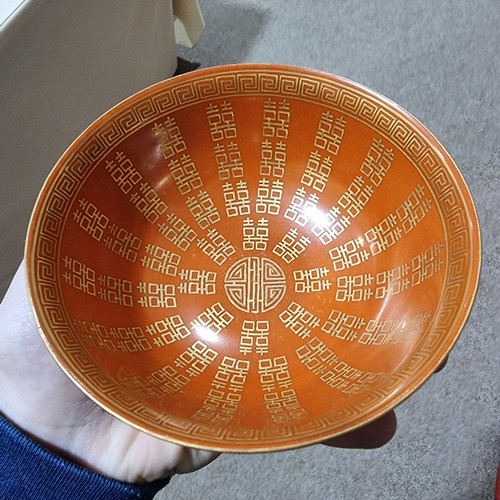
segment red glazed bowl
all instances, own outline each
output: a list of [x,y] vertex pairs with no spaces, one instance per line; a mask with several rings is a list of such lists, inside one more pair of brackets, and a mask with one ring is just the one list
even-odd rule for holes
[[474,206],[461,174],[444,148],[422,124],[389,100],[361,86],[331,75],[299,68],[270,65],[238,65],[201,70],[154,85],[117,105],[84,131],[59,160],[42,189],[31,219],[26,249],[28,283],[40,333],[57,362],[81,389],[108,411],[141,430],[184,445],[222,451],[253,452],[287,449],[322,441],[362,426],[395,407],[422,385],[448,354],[464,325],[476,291],[480,264],[480,237]]

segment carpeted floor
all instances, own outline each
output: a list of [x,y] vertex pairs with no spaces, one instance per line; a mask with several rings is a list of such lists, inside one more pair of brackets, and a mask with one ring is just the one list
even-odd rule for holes
[[500,5],[497,0],[412,1],[390,0],[325,0],[321,1],[275,0],[205,0],[200,2],[206,22],[206,30],[196,48],[179,52],[183,58],[202,67],[239,62],[269,62],[299,65],[335,73],[373,88],[404,107],[429,127],[454,157],[469,185],[477,206],[482,229],[483,263],[480,287],[469,320],[445,370],[431,379],[420,391],[398,409],[399,430],[394,440],[384,448],[373,451],[334,450],[319,446],[284,453],[253,455],[224,455],[208,467],[191,475],[175,477],[157,499],[249,500],[253,499],[458,500],[493,499],[496,470],[499,460],[499,343],[498,339],[500,283],[499,233],[500,183],[500,62]]

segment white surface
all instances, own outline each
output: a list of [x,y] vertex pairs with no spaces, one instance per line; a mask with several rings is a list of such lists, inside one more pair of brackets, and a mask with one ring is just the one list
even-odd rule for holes
[[2,25],[7,19],[17,8],[25,0],[2,0],[0,4],[0,25]]
[[[174,31],[174,16],[171,0],[27,0],[12,14],[20,0],[0,0],[1,16],[9,16],[0,28],[0,142],[0,231],[0,299],[23,256],[25,234],[34,202],[46,177],[61,154],[91,122],[115,104],[147,86],[172,76],[178,66]],[[192,10],[178,14],[181,21],[189,21]],[[197,39],[197,30],[187,27],[191,40]],[[185,0],[191,6],[197,8],[196,0]]]

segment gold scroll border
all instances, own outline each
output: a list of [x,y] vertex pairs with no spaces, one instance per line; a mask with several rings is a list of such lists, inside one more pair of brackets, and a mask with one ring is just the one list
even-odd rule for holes
[[[154,432],[163,436],[164,425],[168,423],[180,442],[188,441],[208,444],[230,442],[232,446],[249,448],[257,440],[262,444],[284,446],[290,440],[317,438],[326,432],[333,433],[340,418],[354,420],[375,402],[383,400],[410,375],[423,368],[437,341],[458,322],[457,307],[463,302],[456,299],[467,295],[467,289],[460,295],[461,283],[471,284],[473,243],[468,239],[465,203],[455,180],[422,133],[413,129],[410,121],[401,113],[377,97],[330,77],[312,73],[297,74],[296,70],[273,70],[267,67],[248,69],[242,68],[221,70],[214,76],[211,70],[194,73],[148,89],[134,97],[137,102],[128,100],[114,108],[114,122],[108,122],[105,117],[99,120],[77,141],[78,153],[67,152],[59,164],[59,172],[54,172],[44,190],[47,194],[38,208],[40,216],[31,232],[35,246],[29,262],[37,277],[37,288],[34,297],[37,314],[54,334],[50,339],[59,348],[56,355],[65,365],[70,375],[77,380],[82,373],[100,401],[104,401],[116,413],[124,412],[139,426],[149,428],[151,419],[159,422]],[[300,428],[294,425],[283,426],[271,431],[247,431],[221,430],[157,415],[153,410],[119,393],[113,382],[95,368],[91,360],[78,349],[78,343],[73,340],[64,311],[59,301],[60,293],[56,273],[58,249],[57,236],[64,224],[65,213],[74,193],[95,164],[112,147],[139,128],[165,114],[209,99],[251,94],[294,98],[332,108],[361,121],[398,146],[431,186],[447,232],[450,252],[449,271],[441,315],[433,337],[426,338],[423,348],[412,356],[405,371],[391,376],[383,388],[374,392],[369,399],[357,407],[339,410]],[[464,270],[470,271],[464,280]],[[90,131],[96,135],[88,138]]]

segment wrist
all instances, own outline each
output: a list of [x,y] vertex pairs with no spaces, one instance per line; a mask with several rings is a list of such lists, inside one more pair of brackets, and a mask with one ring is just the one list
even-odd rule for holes
[[[86,468],[93,472],[105,475],[111,478],[120,480],[121,478],[114,478],[112,472],[101,466],[105,459],[96,442],[92,443],[86,438],[90,433],[85,431],[90,419],[91,408],[86,412],[84,403],[82,401],[81,414],[72,414],[68,407],[61,406],[53,401],[47,400],[47,394],[38,396],[32,393],[30,397],[23,397],[22,391],[1,388],[0,416],[9,422],[30,439],[45,449],[79,466]],[[94,428],[99,426],[95,418],[91,423]],[[100,458],[94,460],[94,456]]]
[[45,448],[24,434],[8,420],[0,417],[0,453],[2,459],[0,463],[0,489],[6,498],[50,498],[54,500],[62,500],[68,498],[79,500],[90,498],[98,500],[112,498],[132,499],[133,498],[152,499],[156,493],[168,483],[168,479],[145,485],[136,485],[116,480],[99,474],[78,465]]
[[75,447],[73,438],[64,427],[59,427],[59,431],[55,430],[54,423],[57,427],[57,422],[47,425],[44,418],[37,418],[22,409],[22,407],[17,409],[15,405],[3,404],[0,407],[0,417],[11,424],[29,439],[49,451],[80,466],[86,467],[90,469],[77,451],[75,454]]

